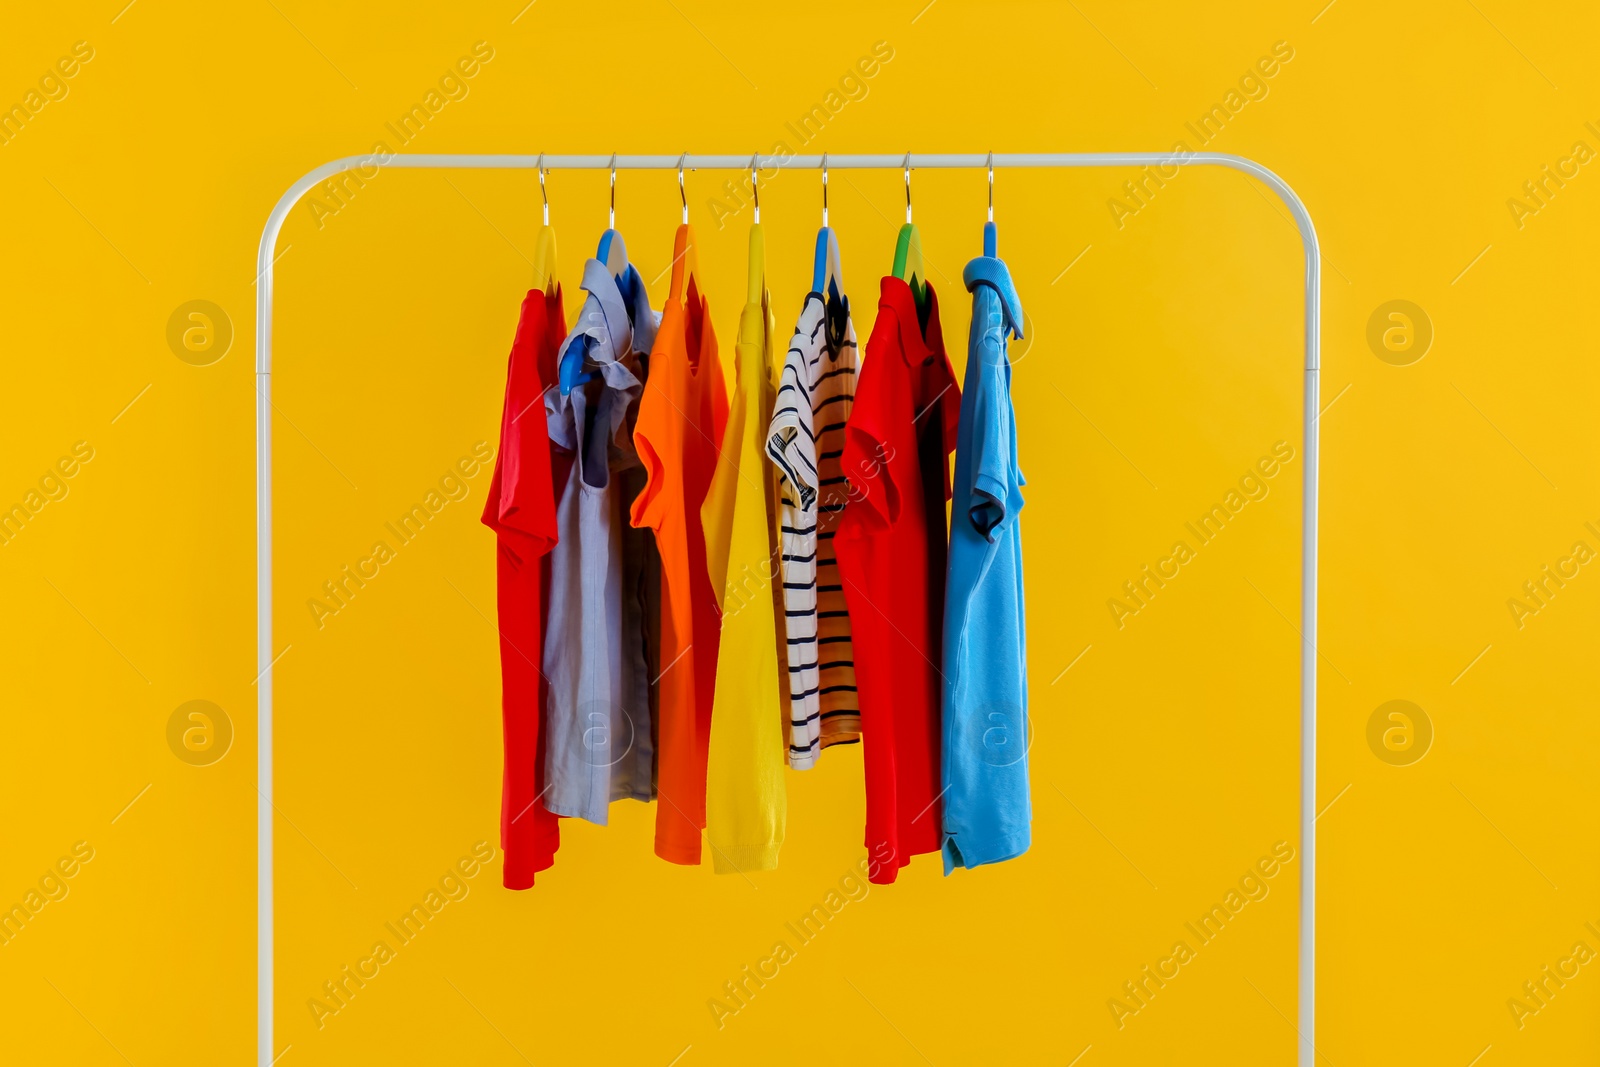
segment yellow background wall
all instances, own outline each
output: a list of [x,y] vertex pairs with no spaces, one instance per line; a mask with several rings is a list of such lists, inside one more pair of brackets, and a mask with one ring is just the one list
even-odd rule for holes
[[[0,149],[6,232],[0,263],[0,502],[41,506],[0,549],[4,726],[0,757],[0,904],[54,895],[0,951],[0,1062],[253,1063],[255,735],[252,347],[256,240],[280,192],[317,163],[369,149],[479,41],[493,54],[407,147],[428,152],[928,151],[1166,149],[1237,89],[1215,149],[1258,158],[1295,186],[1316,218],[1326,255],[1319,1049],[1332,1064],[1591,1063],[1599,1051],[1600,935],[1593,765],[1600,581],[1572,552],[1600,550],[1593,301],[1600,181],[1577,161],[1541,205],[1522,186],[1600,140],[1592,9],[1577,3],[1129,5],[961,2],[773,6],[706,0],[642,3],[316,5],[294,0],[215,5],[100,0],[8,12],[0,42],[0,103],[21,102],[80,40],[91,53]],[[668,866],[650,855],[651,810],[620,804],[610,829],[568,824],[557,866],[528,894],[502,891],[497,854],[419,936],[321,1027],[307,1004],[497,828],[500,747],[492,537],[478,522],[487,472],[320,630],[304,604],[497,425],[504,368],[539,214],[532,174],[384,171],[332,215],[297,206],[279,243],[276,386],[279,1038],[284,1066],[375,1062],[732,1064],[750,1062],[1197,1064],[1292,1061],[1295,982],[1300,259],[1294,231],[1266,193],[1234,173],[1184,172],[1131,214],[1108,206],[1130,174],[998,173],[995,217],[1032,327],[1014,379],[1025,471],[1036,841],[1025,859],[944,879],[926,856],[891,886],[844,894],[862,851],[859,749],[789,778],[791,822],[779,871],[742,878]],[[913,193],[959,367],[968,317],[959,270],[980,248],[982,174],[918,172]],[[900,174],[834,172],[833,211],[863,337],[901,214]],[[1145,606],[1119,623],[1107,604],[1283,440],[1295,458]],[[747,213],[717,208],[725,173],[687,177],[715,323],[729,353],[744,283]],[[785,172],[762,193],[779,320],[799,311],[820,203],[815,175]],[[622,174],[617,219],[659,303],[678,205],[672,176]],[[557,172],[549,190],[569,287],[605,222],[605,176]],[[222,708],[232,747],[208,766],[178,759],[168,723],[194,699]],[[174,310],[196,299],[223,309],[233,343],[180,360],[167,338]],[[1209,945],[1187,931],[1282,841],[1290,859]],[[1368,344],[1373,312],[1397,298],[1420,307],[1433,335],[1425,356]],[[782,939],[797,956],[720,1028],[707,1004]],[[1181,941],[1194,955],[1143,1007],[1123,990]],[[1411,701],[1422,747],[1368,725],[1390,700]],[[803,947],[785,928],[833,891],[848,903]],[[1539,607],[1522,590],[1548,563],[1571,577]],[[878,43],[893,54],[869,79],[840,81]],[[787,127],[818,105],[829,120],[807,146]],[[1293,56],[1260,81],[1245,77],[1280,41]]]

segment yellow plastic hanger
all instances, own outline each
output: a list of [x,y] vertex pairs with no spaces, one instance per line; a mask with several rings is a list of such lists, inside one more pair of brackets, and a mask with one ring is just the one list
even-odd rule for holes
[[541,154],[538,169],[539,182],[542,201],[543,223],[537,235],[535,254],[533,262],[534,272],[534,289],[549,292],[555,284],[554,277],[557,259],[555,234],[549,223],[549,207],[546,186],[546,176]]
[[754,214],[750,234],[747,303],[756,304],[763,302],[765,290],[765,250],[764,231],[760,221],[760,212],[757,169],[759,156],[752,158],[752,192],[754,204]]

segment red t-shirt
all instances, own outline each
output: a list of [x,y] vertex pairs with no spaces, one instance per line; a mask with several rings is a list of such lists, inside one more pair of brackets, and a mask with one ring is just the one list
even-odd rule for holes
[[926,326],[922,327],[909,285],[899,278],[883,278],[879,308],[860,373],[842,455],[842,469],[849,481],[849,496],[834,537],[854,645],[866,784],[866,847],[879,861],[870,881],[890,884],[913,855],[941,850],[941,816],[936,803],[940,785],[941,651],[947,545],[948,457],[955,446],[960,406],[959,388],[944,348],[935,293],[928,286]]
[[539,802],[544,790],[542,727],[549,697],[541,668],[543,627],[547,608],[548,553],[557,540],[552,458],[542,396],[546,383],[555,383],[558,348],[567,331],[559,285],[551,295],[532,289],[525,298],[509,361],[499,447],[482,521],[497,533],[497,591],[503,695],[504,764],[501,827],[504,885],[511,889],[531,888],[536,873],[551,867],[559,844],[559,819]]

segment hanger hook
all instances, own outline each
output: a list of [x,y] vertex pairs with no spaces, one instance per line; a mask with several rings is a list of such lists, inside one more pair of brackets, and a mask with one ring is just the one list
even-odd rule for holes
[[687,204],[685,187],[684,170],[687,153],[685,152],[680,157],[678,162],[677,175],[680,194],[680,200],[682,204],[682,222],[686,225],[689,221],[689,210]]
[[904,177],[906,197],[906,223],[910,224],[912,220],[911,175],[911,153],[908,151],[905,157],[904,168]]
[[752,182],[752,193],[754,205],[754,223],[760,223],[760,211],[758,177],[759,152],[752,156],[751,168]]
[[987,218],[989,222],[993,222],[994,218],[994,153],[990,151],[988,157],[988,213]]
[[828,170],[827,153],[823,152],[821,158],[822,196],[822,224],[825,229],[828,225]]
[[537,163],[539,184],[543,208],[543,225],[549,226],[549,205],[546,184],[546,173],[543,163],[544,153],[540,152]]
[[608,228],[615,229],[615,196],[617,161],[617,156],[614,152],[610,162],[610,201],[608,221]]

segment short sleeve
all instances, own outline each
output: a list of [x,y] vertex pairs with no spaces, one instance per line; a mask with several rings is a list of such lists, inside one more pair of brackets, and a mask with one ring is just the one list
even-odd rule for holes
[[681,335],[681,321],[673,318],[682,311],[669,308],[652,350],[649,370],[639,403],[633,434],[634,447],[645,472],[645,484],[631,504],[629,520],[633,527],[661,531],[669,510],[669,481],[681,463],[681,456],[675,456],[672,441],[673,427],[678,406],[670,388],[670,381],[677,373],[680,354],[672,342]]
[[557,535],[548,435],[539,388],[530,388],[526,397],[507,415],[502,456],[506,466],[500,504],[501,524],[530,536],[548,541],[546,550],[555,543]]
[[629,520],[634,528],[647,528],[659,532],[663,524],[667,510],[666,482],[670,472],[663,456],[667,429],[664,409],[668,400],[652,374],[652,382],[647,382],[641,399],[633,437],[635,449],[645,472],[645,484],[631,504]]
[[1004,368],[995,362],[1005,360],[1004,351],[994,351],[990,340],[986,339],[980,354],[984,361],[977,396],[973,397],[971,434],[973,493],[969,511],[970,520],[977,531],[990,541],[997,540],[999,529],[1009,518],[1009,505],[1016,487],[1013,483],[1014,423],[1007,389],[1003,380]]
[[900,513],[900,491],[893,478],[897,457],[893,427],[897,421],[911,421],[910,393],[904,357],[899,350],[899,325],[892,310],[881,306],[858,379],[854,402],[846,429],[841,469],[849,484],[849,499],[844,513],[853,514],[870,526],[884,527],[896,521]]
[[815,442],[810,376],[808,370],[817,315],[812,306],[813,298],[809,297],[785,358],[766,437],[765,452],[803,511],[809,511],[815,504],[818,492],[818,457]]
[[502,471],[504,456],[504,417],[503,415],[499,447],[496,454],[495,464],[487,492],[487,499],[481,515],[481,523],[498,532],[500,525],[499,514],[503,480]]
[[[744,452],[743,441],[747,405],[743,394],[736,394],[735,402],[726,421],[718,456],[708,491],[701,507],[700,516],[706,547],[708,576],[720,610],[723,606],[740,478],[739,461]],[[752,358],[759,360],[759,347],[751,356],[741,344],[739,355],[742,360]]]
[[533,540],[532,555],[542,555],[556,543],[557,533],[548,430],[542,399],[543,387],[539,372],[539,346],[545,342],[543,295],[531,294],[525,305],[508,364],[506,400],[502,415],[500,448],[483,521],[500,531],[517,533]]
[[710,312],[707,304],[705,329],[707,341],[707,350],[701,354],[704,395],[710,425],[705,427],[711,441],[719,442],[724,439],[726,426],[730,416],[730,398],[717,347],[715,333],[711,327]]
[[[958,441],[961,405],[961,390],[947,355],[943,360],[947,383],[941,388],[939,398],[943,453],[946,459],[955,451]],[[944,499],[948,504],[953,498],[949,464],[943,464]]]

